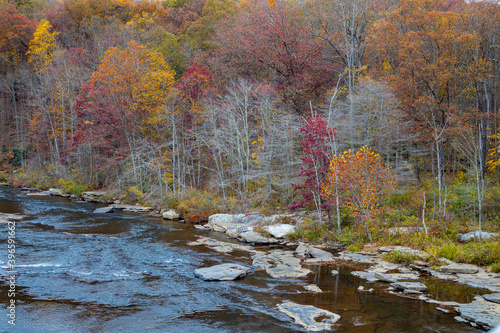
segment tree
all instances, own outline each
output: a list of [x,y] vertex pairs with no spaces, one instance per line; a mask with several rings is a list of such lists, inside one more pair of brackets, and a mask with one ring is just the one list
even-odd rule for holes
[[[104,58],[97,71],[92,74],[90,81],[82,86],[82,92],[76,101],[76,111],[78,118],[78,130],[75,134],[74,139],[76,144],[83,144],[88,143],[98,154],[104,158],[97,166],[101,168],[113,166],[118,161],[125,159],[136,148],[143,131],[148,131],[149,119],[161,114],[164,102],[171,92],[174,84],[174,73],[165,62],[159,53],[148,50],[144,45],[140,45],[135,42],[130,42],[126,48],[110,48],[105,54]],[[132,170],[138,170],[139,159],[131,158]],[[134,177],[142,178],[140,174],[134,173]]]
[[371,148],[365,146],[354,153],[350,150],[346,151],[341,155],[335,155],[331,161],[328,174],[326,181],[322,183],[322,193],[327,201],[332,202],[339,196],[344,207],[348,209],[351,214],[362,220],[364,227],[371,242],[373,241],[367,225],[381,207],[383,202],[395,188],[396,180],[394,173],[382,161],[380,155],[374,153]]
[[223,83],[241,77],[255,80],[269,82],[280,94],[283,100],[299,113],[307,109],[308,100],[315,98],[333,77],[331,67],[325,64],[311,29],[306,23],[298,7],[284,2],[279,2],[272,6],[267,3],[257,3],[251,4],[247,1],[238,16],[221,24],[213,40],[217,45],[217,49],[211,53],[208,59],[215,77],[218,81]]
[[313,207],[317,210],[319,220],[322,221],[322,208],[330,208],[330,203],[324,200],[322,194],[322,184],[328,173],[328,169],[330,161],[333,156],[333,141],[336,133],[333,128],[328,126],[327,122],[320,116],[308,116],[300,131],[304,138],[301,143],[303,154],[301,158],[303,165],[300,172],[300,176],[305,179],[303,184],[294,185],[294,190],[299,190],[302,200],[293,202],[289,207],[295,209],[305,207],[309,208]]
[[429,145],[434,149],[439,193],[438,198],[440,210],[444,204],[444,186],[445,148],[452,131],[450,125],[457,122],[451,121],[461,112],[459,104],[462,97],[467,95],[471,88],[468,79],[464,85],[463,78],[471,75],[475,67],[471,56],[477,41],[475,35],[466,31],[463,25],[463,19],[457,12],[451,11],[449,3],[441,0],[411,0],[402,2],[392,11],[388,17],[377,22],[374,41],[382,55],[380,60],[382,75],[389,79],[390,85],[400,100],[407,117],[413,121],[415,132],[419,134],[418,141]]
[[58,32],[50,32],[52,27],[49,21],[45,20],[42,20],[36,29],[35,33],[34,33],[29,45],[29,48],[26,54],[29,56],[28,60],[32,65],[36,72],[42,72],[51,59],[57,46],[56,43],[56,37],[58,34]]

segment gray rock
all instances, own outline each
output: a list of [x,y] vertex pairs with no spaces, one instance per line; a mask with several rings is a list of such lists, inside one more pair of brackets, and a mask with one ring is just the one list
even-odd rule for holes
[[247,231],[249,232],[245,232],[239,233],[238,239],[244,242],[250,243],[261,244],[274,244],[279,242],[279,241],[273,238],[268,238],[263,236],[259,233],[254,231]]
[[467,233],[461,236],[460,239],[461,242],[467,242],[474,239],[474,237],[479,238],[480,235],[482,239],[486,239],[499,237],[499,235],[498,233],[494,233],[482,232],[477,231],[475,232]]
[[213,238],[207,237],[200,237],[198,240],[186,243],[190,246],[197,246],[204,245],[218,252],[225,253],[231,252],[234,250],[238,250],[250,252],[257,252],[251,246],[247,245],[237,244],[225,242],[220,241]]
[[340,319],[340,315],[309,305],[300,305],[286,300],[285,302],[277,306],[279,310],[295,320],[296,323],[304,327],[308,331],[327,331],[331,330],[333,324]]
[[425,229],[422,227],[394,227],[389,229],[389,233],[394,235],[395,234],[408,234],[412,233],[425,232]]
[[112,213],[114,210],[114,206],[106,206],[108,207],[103,207],[95,209],[94,212],[94,213],[98,214],[99,213]]
[[209,231],[212,229],[208,226],[204,225],[194,225],[194,228],[201,231]]
[[299,244],[297,248],[295,249],[294,254],[301,256],[306,256],[309,247],[308,245],[301,242],[299,242]]
[[320,259],[322,261],[332,261],[334,260],[334,256],[329,252],[322,250],[313,246],[309,246],[308,251],[307,249],[307,254],[316,259]]
[[418,280],[419,276],[416,274],[406,273],[408,274],[398,273],[393,273],[389,274],[376,272],[375,271],[374,276],[381,281],[391,283],[396,282],[402,280]]
[[122,204],[114,204],[113,206],[114,210],[116,210],[128,212],[133,212],[142,213],[151,211],[153,209],[150,207],[137,206]]
[[252,265],[263,268],[272,278],[280,278],[287,277],[294,278],[303,277],[309,274],[311,270],[302,268],[300,259],[293,256],[292,252],[280,250],[273,250],[267,253],[259,252],[252,254],[253,261]]
[[57,196],[61,196],[63,195],[63,191],[60,189],[50,188],[48,192],[49,192],[50,195]]
[[479,270],[478,266],[467,264],[450,264],[452,265],[442,266],[440,268],[440,272],[447,274],[453,274],[457,273],[464,274],[473,274],[477,273]]
[[50,192],[46,191],[41,191],[43,192],[28,192],[27,195],[30,196],[47,196],[51,195]]
[[423,292],[427,290],[427,287],[423,284],[419,282],[395,282],[390,284],[393,287],[398,288],[396,289],[407,290],[419,291]]
[[454,319],[458,322],[465,323],[469,323],[469,321],[459,316],[455,316]]
[[235,215],[231,214],[215,214],[210,216],[209,215],[208,223],[213,229],[217,231],[221,229],[225,232],[228,226],[233,226],[237,224],[245,215],[243,214],[239,214]]
[[170,209],[162,214],[163,218],[169,220],[176,220],[180,218],[180,214],[174,209]]
[[245,266],[238,264],[222,264],[204,268],[197,269],[193,272],[195,276],[202,279],[206,281],[223,281],[234,280],[245,276],[252,271],[251,269]]
[[476,296],[474,301],[468,304],[463,305],[456,308],[461,317],[474,323],[480,326],[485,329],[490,329],[500,324],[500,304],[495,303],[487,301],[482,297]]
[[265,230],[274,237],[277,238],[282,238],[286,236],[288,234],[294,232],[296,228],[294,225],[286,224],[273,224],[275,225],[271,225],[264,227],[264,231]]
[[495,293],[491,294],[487,294],[482,296],[487,300],[491,302],[498,303],[500,304],[500,293]]
[[376,278],[374,274],[370,272],[360,271],[352,271],[351,274],[362,279],[368,280],[366,281],[370,283],[378,282],[379,280],[380,279]]
[[304,286],[305,289],[312,292],[318,293],[322,293],[322,290],[315,284],[312,284]]
[[339,274],[340,273],[336,270],[332,270],[331,273],[332,276],[335,276]]

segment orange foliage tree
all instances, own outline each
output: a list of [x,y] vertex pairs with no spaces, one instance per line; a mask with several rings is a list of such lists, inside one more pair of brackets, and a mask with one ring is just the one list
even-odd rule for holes
[[354,154],[350,149],[341,155],[335,155],[330,164],[327,180],[322,185],[322,192],[326,200],[331,202],[335,202],[338,196],[344,207],[348,209],[349,213],[362,220],[369,239],[372,241],[371,235],[368,229],[368,225],[370,218],[380,211],[383,202],[395,188],[396,182],[396,177],[389,167],[384,164],[379,154],[374,153],[370,147],[364,146]]

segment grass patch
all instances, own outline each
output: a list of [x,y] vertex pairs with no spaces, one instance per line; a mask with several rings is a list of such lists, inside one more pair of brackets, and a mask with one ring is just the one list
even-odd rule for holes
[[386,261],[399,264],[408,265],[412,263],[419,258],[418,256],[413,254],[399,251],[393,251],[391,252],[386,254],[381,257]]

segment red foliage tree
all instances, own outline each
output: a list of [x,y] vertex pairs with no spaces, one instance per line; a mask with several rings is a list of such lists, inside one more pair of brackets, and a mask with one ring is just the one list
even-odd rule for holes
[[300,143],[304,154],[300,159],[304,165],[301,169],[300,176],[305,179],[303,184],[297,185],[293,184],[295,190],[298,190],[303,200],[293,202],[289,207],[291,209],[304,208],[302,207],[310,208],[315,207],[318,211],[321,221],[321,208],[330,208],[328,203],[321,198],[322,184],[329,171],[329,165],[334,155],[332,147],[333,140],[336,135],[335,129],[328,126],[327,122],[320,116],[313,117],[308,116],[300,131],[305,139]]

